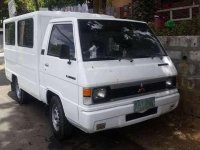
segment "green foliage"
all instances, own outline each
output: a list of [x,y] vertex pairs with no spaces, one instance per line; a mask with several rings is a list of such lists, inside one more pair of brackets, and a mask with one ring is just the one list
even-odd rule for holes
[[17,9],[17,15],[20,15],[26,13],[31,12],[36,10],[35,7],[33,0],[15,0],[16,5]]
[[152,21],[154,19],[155,11],[156,11],[155,4],[155,0],[138,0],[134,2],[134,7],[135,5],[134,12],[134,18],[132,19],[140,20],[148,22]]
[[79,3],[83,4],[82,3],[86,1],[84,0],[47,0],[49,1],[45,1],[44,4],[45,6],[51,9],[52,8],[56,7],[61,8],[65,6],[72,5],[77,5]]
[[[56,7],[61,8],[68,5],[76,5],[76,4],[85,2],[85,0],[15,0],[17,11],[17,15],[19,15],[35,11],[39,8],[42,7],[47,7],[51,9],[52,8]],[[2,23],[1,20],[8,18],[8,4],[9,0],[0,0],[0,23],[0,27],[2,27]]]
[[112,7],[112,0],[106,0],[106,6]]
[[0,28],[2,28],[3,24],[2,20],[6,18],[8,18],[8,6],[6,1],[4,0],[2,1],[0,0]]
[[195,19],[188,21],[190,20],[186,21],[181,21],[176,23],[176,27],[172,29],[165,28],[165,27],[160,29],[156,29],[152,24],[150,25],[155,32],[158,36],[176,36],[193,35],[200,35],[200,17],[196,18],[193,18]]

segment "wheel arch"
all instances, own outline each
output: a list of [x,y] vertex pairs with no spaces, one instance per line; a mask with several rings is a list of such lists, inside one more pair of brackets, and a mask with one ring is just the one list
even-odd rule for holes
[[56,96],[60,99],[61,105],[62,103],[60,95],[55,92],[51,90],[47,90],[46,95],[46,101],[48,105],[50,104],[51,100],[51,98],[54,96]]
[[13,74],[12,73],[11,80],[11,91],[14,91],[14,82],[17,78],[17,76]]
[[11,83],[12,82],[17,79],[17,76],[13,74],[12,75],[11,81],[12,79]]

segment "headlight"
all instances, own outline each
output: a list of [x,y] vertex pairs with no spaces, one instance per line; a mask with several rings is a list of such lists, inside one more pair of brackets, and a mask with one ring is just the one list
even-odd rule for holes
[[172,85],[172,81],[171,80],[167,80],[166,83],[166,84],[167,87],[171,87]]
[[93,102],[95,103],[99,103],[107,101],[107,91],[108,93],[107,88],[95,88],[97,89],[93,89],[92,96]]
[[175,88],[176,86],[176,77],[173,77],[166,80],[166,88]]
[[89,105],[101,103],[108,101],[109,101],[108,95],[109,87],[102,87],[98,88],[83,88],[83,102],[85,105]]

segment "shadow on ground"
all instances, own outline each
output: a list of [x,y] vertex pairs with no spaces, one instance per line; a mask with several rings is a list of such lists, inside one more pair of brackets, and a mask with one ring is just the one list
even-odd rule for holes
[[132,149],[139,150],[143,150],[145,149],[143,146],[139,145],[133,141],[129,139],[126,135],[123,135],[120,130],[111,130],[97,133],[91,134],[87,134],[77,129],[75,129],[73,136],[69,139],[62,142],[57,141],[54,137],[51,137],[50,139],[50,143],[48,147],[50,150],[61,149],[65,149],[74,150],[78,149],[85,150],[124,150],[122,149],[130,150],[134,150]]
[[1,68],[3,69],[0,68],[0,86],[4,86],[9,84],[9,81],[5,79],[5,69]]

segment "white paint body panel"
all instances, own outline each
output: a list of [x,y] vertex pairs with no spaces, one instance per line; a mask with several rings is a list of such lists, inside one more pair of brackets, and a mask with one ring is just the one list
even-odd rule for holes
[[[83,104],[83,100],[82,91],[83,87],[96,87],[121,84],[124,83],[130,83],[147,80],[172,76],[177,75],[177,72],[170,58],[166,55],[163,59],[155,58],[136,59],[132,62],[125,60],[115,60],[92,62],[83,62],[82,58],[78,28],[77,19],[93,19],[116,20],[124,21],[121,19],[116,19],[112,17],[103,15],[78,13],[48,12],[36,12],[8,19],[3,23],[5,28],[5,23],[14,22],[17,30],[17,21],[23,19],[30,18],[34,19],[34,48],[25,48],[17,46],[17,31],[16,29],[15,46],[10,46],[6,45],[4,40],[5,60],[5,69],[7,78],[11,81],[12,79],[12,75],[16,75],[18,79],[20,88],[21,88],[39,100],[40,100],[47,104],[47,91],[50,91],[56,94],[60,97],[64,110],[65,114],[69,121],[81,129],[89,133],[96,132],[95,126],[97,123],[106,122],[106,129],[120,127],[136,123],[159,116],[176,108],[179,98],[178,90],[168,91],[161,93],[156,93],[152,95],[156,97],[156,105],[158,108],[158,113],[154,115],[149,116],[127,122],[124,119],[125,115],[134,112],[133,107],[133,101],[153,96],[149,95],[107,103],[88,106]],[[60,23],[64,24],[69,23],[73,25],[76,61],[72,61],[71,65],[67,64],[67,60],[61,59],[46,55],[51,31],[53,24],[58,24]],[[160,63],[167,63],[170,65],[160,67],[157,65]],[[66,77],[66,75],[75,77],[75,81]],[[44,55],[41,55],[41,50],[44,49],[45,51]],[[44,67],[47,62],[49,67]],[[171,108],[172,104],[175,107]]]

